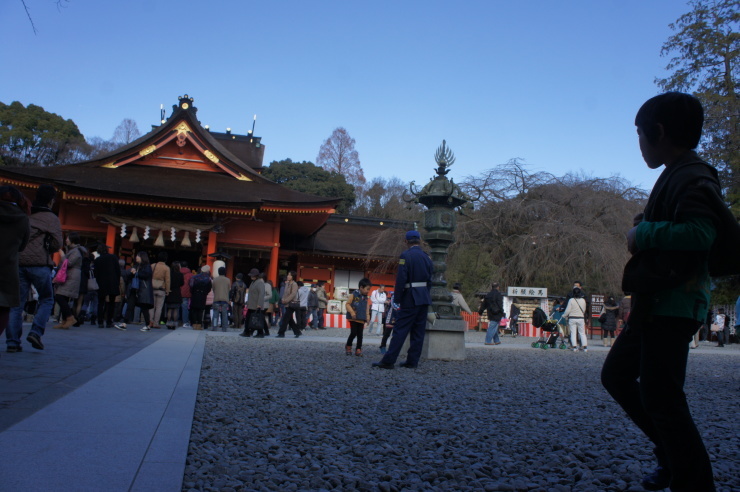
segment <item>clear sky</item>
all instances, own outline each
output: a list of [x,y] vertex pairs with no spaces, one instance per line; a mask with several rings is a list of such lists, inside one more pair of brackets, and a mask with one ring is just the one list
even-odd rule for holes
[[458,159],[449,175],[459,181],[514,158],[522,158],[532,171],[547,171],[557,175],[579,170],[598,177],[619,175],[648,190],[661,172],[648,170],[639,153],[633,115],[645,100],[659,92],[653,79],[663,75],[668,59],[660,56],[661,46],[672,33],[668,25],[690,9],[684,0],[586,0],[448,1],[422,0],[369,1],[125,0],[70,0],[59,10],[55,0],[26,0],[38,32],[34,34],[20,0],[0,1],[0,102],[33,103],[76,122],[84,136],[109,138],[123,118],[133,118],[144,133],[158,123],[160,103],[169,113],[181,94],[193,97],[201,123],[217,131],[248,132],[257,113],[256,133],[266,146],[265,163],[286,158],[315,161],[320,146],[336,127],[344,126],[354,139],[366,177],[394,177],[423,184],[433,175],[435,150],[445,138]]

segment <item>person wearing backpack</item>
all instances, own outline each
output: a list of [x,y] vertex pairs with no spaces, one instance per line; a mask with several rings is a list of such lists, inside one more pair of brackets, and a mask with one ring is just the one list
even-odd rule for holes
[[[54,266],[51,256],[61,248],[63,240],[60,221],[51,209],[56,198],[56,190],[50,185],[43,184],[38,187],[29,218],[30,238],[26,247],[19,255],[19,299],[26,299],[32,284],[36,289],[39,296],[38,306],[30,332],[26,339],[34,349],[43,350],[44,346],[41,340],[54,305],[54,294],[51,273]],[[8,327],[6,331],[7,351],[11,353],[23,351],[21,346],[23,305],[10,308]]]
[[243,280],[243,273],[238,273],[235,278],[235,281],[232,286],[230,292],[229,297],[232,304],[232,311],[234,319],[234,324],[236,328],[241,328],[243,320],[243,311],[245,299],[246,289],[247,288],[246,284]]
[[352,345],[355,339],[357,339],[357,344],[355,352],[355,356],[362,357],[363,329],[369,324],[370,316],[370,304],[368,295],[370,290],[371,284],[370,279],[364,278],[359,281],[358,288],[350,296],[346,305],[347,313],[347,317],[350,327],[350,334],[347,340],[345,348],[345,352],[348,356],[352,355]]
[[484,298],[479,309],[479,315],[483,315],[484,309],[487,313],[489,323],[486,334],[485,341],[485,345],[500,345],[499,330],[500,321],[504,315],[503,301],[503,297],[499,290],[499,284],[495,282],[491,284],[491,290]]

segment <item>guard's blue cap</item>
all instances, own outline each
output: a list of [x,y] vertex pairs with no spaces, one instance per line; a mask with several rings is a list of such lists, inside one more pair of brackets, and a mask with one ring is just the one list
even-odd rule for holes
[[412,231],[407,231],[405,238],[407,241],[417,239],[415,240],[420,240],[420,234],[419,232],[415,230],[410,230]]

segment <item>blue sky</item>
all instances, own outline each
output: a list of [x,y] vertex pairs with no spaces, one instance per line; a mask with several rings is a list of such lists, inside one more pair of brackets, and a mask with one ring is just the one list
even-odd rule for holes
[[77,123],[84,136],[109,138],[123,118],[133,118],[143,133],[158,123],[160,103],[170,112],[180,94],[193,96],[201,123],[217,131],[248,132],[257,113],[256,133],[266,146],[265,163],[286,158],[315,161],[321,143],[340,125],[353,136],[366,177],[394,177],[423,184],[433,175],[435,150],[445,138],[458,159],[449,174],[457,180],[483,172],[512,158],[522,158],[532,171],[547,171],[557,175],[580,171],[599,177],[619,175],[648,190],[660,173],[646,168],[639,151],[633,121],[638,107],[658,91],[653,79],[663,75],[668,59],[660,56],[661,46],[672,33],[668,25],[690,9],[683,0],[421,1],[363,1],[129,0],[125,1],[71,0],[58,10],[54,0],[26,0],[39,34],[34,35],[20,0],[0,1],[0,59],[5,72],[0,85],[0,102],[34,103]]

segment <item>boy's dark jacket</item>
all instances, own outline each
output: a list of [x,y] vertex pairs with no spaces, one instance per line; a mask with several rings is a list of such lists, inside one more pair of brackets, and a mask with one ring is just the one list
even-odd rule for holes
[[675,221],[680,222],[693,218],[706,218],[711,219],[718,235],[709,251],[660,251],[654,249],[639,251],[628,261],[624,271],[622,285],[623,291],[639,294],[646,294],[675,287],[689,280],[700,272],[704,261],[708,260],[710,276],[722,276],[740,273],[740,255],[737,250],[740,243],[740,226],[722,199],[717,170],[702,161],[696,153],[692,151],[684,155],[679,162],[665,169],[654,186],[644,212],[644,220],[652,222],[663,221]]

